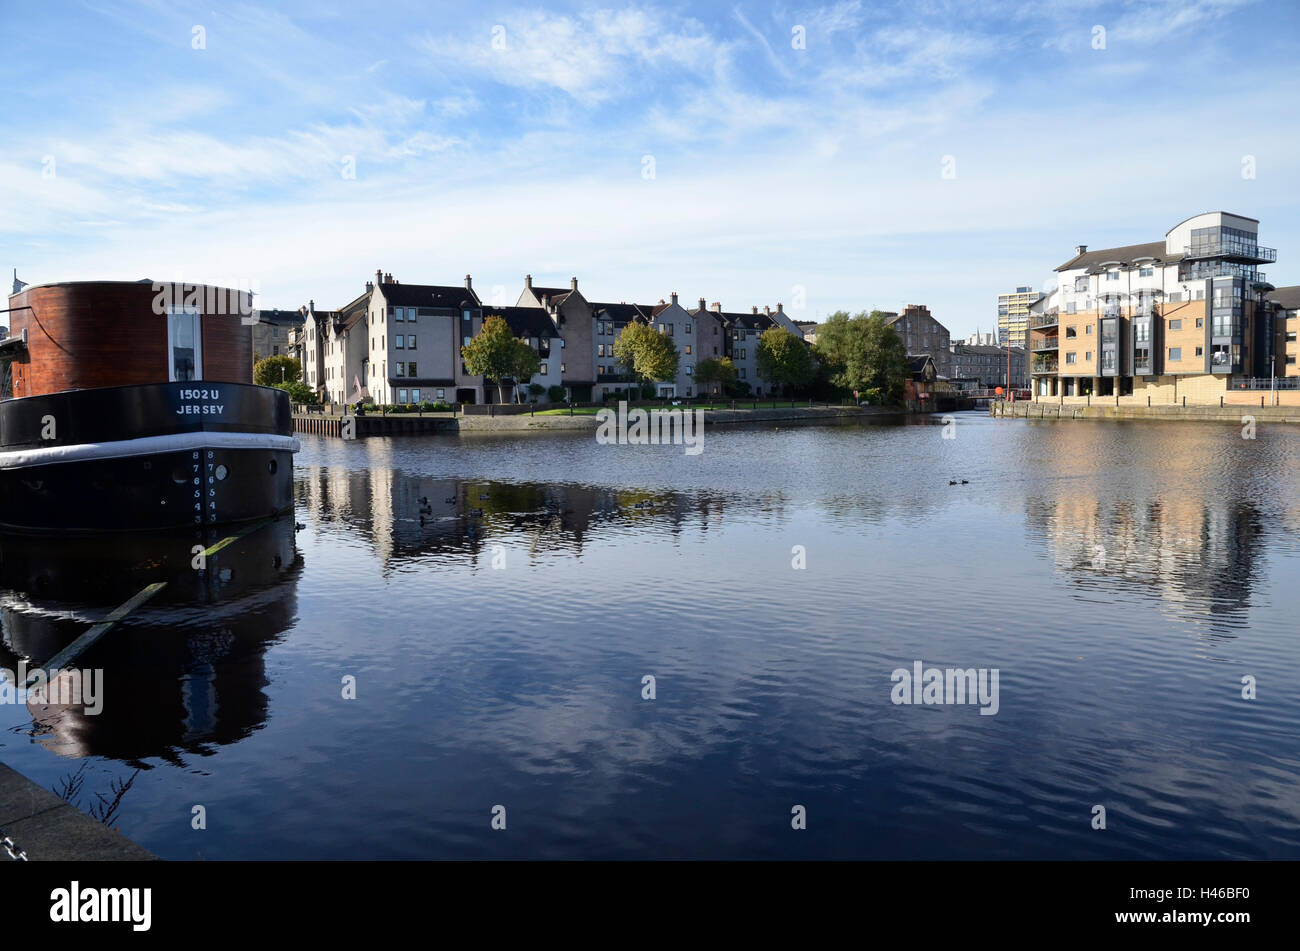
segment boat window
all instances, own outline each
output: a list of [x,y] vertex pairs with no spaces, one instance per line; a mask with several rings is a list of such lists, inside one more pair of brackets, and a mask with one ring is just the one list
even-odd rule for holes
[[200,316],[196,311],[190,310],[172,309],[168,315],[169,381],[189,381],[202,379],[201,343],[201,331]]

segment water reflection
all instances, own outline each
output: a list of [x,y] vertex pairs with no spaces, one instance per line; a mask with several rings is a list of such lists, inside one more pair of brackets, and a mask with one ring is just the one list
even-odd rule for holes
[[191,534],[118,536],[108,539],[66,539],[0,538],[0,666],[15,671],[22,660],[29,668],[40,666],[149,583],[165,582],[167,587],[120,622],[76,661],[78,667],[103,670],[104,694],[100,713],[88,715],[84,704],[28,703],[32,741],[69,758],[96,755],[137,763],[155,756],[182,766],[185,754],[209,755],[214,747],[240,741],[266,722],[269,709],[264,655],[293,623],[301,562],[295,548],[293,520],[281,519],[264,526],[207,557],[204,571],[192,567],[192,546],[216,541]]

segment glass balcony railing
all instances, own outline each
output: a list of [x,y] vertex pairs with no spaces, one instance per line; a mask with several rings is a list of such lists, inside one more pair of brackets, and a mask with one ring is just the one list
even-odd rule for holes
[[1031,317],[1029,323],[1030,327],[1035,328],[1058,325],[1059,321],[1059,316],[1057,310],[1040,315],[1035,315]]
[[1268,263],[1276,261],[1276,249],[1265,247],[1249,242],[1225,239],[1214,241],[1202,242],[1185,247],[1185,258],[1222,258],[1255,263]]
[[1045,373],[1054,373],[1058,371],[1060,362],[1056,359],[1042,359],[1032,361],[1032,373],[1038,374]]
[[1035,340],[1032,344],[1032,350],[1037,351],[1054,350],[1059,349],[1059,335],[1050,335]]

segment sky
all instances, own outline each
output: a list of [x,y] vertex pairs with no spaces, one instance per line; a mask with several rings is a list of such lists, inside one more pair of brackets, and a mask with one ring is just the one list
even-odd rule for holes
[[588,300],[655,302],[676,291],[689,307],[701,296],[732,311],[781,304],[796,319],[924,303],[956,338],[995,327],[997,294],[1025,285],[1044,289],[1078,243],[1096,248],[1157,240],[1182,219],[1218,209],[1260,219],[1260,243],[1279,249],[1267,278],[1276,285],[1300,284],[1300,9],[1295,4],[1226,0],[1114,3],[1065,2],[741,3],[345,3],[19,2],[0,0],[0,143],[0,266],[30,283],[76,280],[180,280],[255,288],[261,307],[334,309],[357,297],[378,268],[405,283],[458,284],[470,273],[484,302],[514,304],[527,273],[540,285],[565,285],[574,276]]

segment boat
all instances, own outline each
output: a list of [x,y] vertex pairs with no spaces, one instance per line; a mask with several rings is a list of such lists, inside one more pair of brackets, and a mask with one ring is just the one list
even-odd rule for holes
[[292,458],[298,447],[287,393],[252,383],[252,294],[211,285],[142,282],[69,282],[15,287],[8,301],[10,333],[0,344],[3,384],[0,394],[0,529],[12,532],[100,533],[195,528],[276,516],[293,509]]

